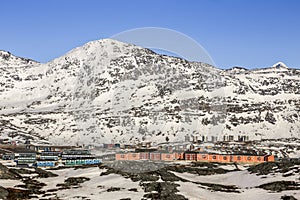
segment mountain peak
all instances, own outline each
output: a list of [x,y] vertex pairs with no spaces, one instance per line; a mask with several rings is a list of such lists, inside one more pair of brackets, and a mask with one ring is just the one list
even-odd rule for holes
[[39,63],[35,61],[30,59],[19,57],[16,56],[7,51],[0,50],[0,67],[16,67],[32,65]]
[[283,68],[287,69],[288,68],[287,65],[286,65],[282,62],[278,62],[271,67],[276,68]]
[[4,60],[2,59],[7,60],[8,60],[11,55],[12,57],[12,54],[10,52],[2,50],[0,50],[0,60]]
[[104,39],[96,40],[88,42],[81,47],[84,48],[95,48],[104,47],[115,46],[122,47],[122,46],[131,47],[129,46],[133,47],[134,45],[129,44],[118,41],[113,39],[107,38]]
[[108,38],[107,39],[103,39],[91,41],[81,46],[75,48],[68,52],[65,56],[69,57],[84,58],[89,55],[100,55],[105,54],[107,53],[111,55],[118,54],[122,54],[130,52],[133,49],[141,49],[143,48],[134,45],[125,43],[115,40]]
[[148,49],[132,44],[125,43],[114,39],[106,38],[107,39],[94,40],[77,47],[71,50],[64,55],[50,62],[60,63],[64,63],[66,59],[67,60],[79,60],[89,64],[94,63],[104,62],[105,59],[107,64],[111,59],[120,57],[125,56],[129,56],[140,55],[140,53],[147,54],[154,54],[154,52]]

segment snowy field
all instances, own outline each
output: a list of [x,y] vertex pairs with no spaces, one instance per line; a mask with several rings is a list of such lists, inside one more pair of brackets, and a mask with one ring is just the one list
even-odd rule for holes
[[[77,188],[73,188],[66,190],[60,190],[52,197],[56,196],[62,199],[80,199],[85,198],[98,200],[99,199],[119,199],[127,197],[133,199],[141,199],[143,196],[143,190],[139,187],[138,183],[133,182],[128,179],[126,179],[119,175],[100,176],[101,171],[102,172],[106,170],[100,170],[97,166],[92,168],[82,169],[73,170],[75,169],[66,169],[53,171],[60,176],[57,177],[40,179],[38,180],[47,184],[43,189],[44,191],[55,189],[57,184],[65,182],[63,181],[70,177],[86,177],[91,179],[83,183]],[[111,192],[107,192],[108,188],[117,187],[122,189],[119,191]],[[133,188],[137,188],[139,192],[133,192],[127,190]]]
[[[281,196],[287,195],[287,196],[291,195],[298,199],[300,198],[300,191],[293,190],[280,192],[270,192],[266,190],[262,189],[256,187],[263,184],[272,182],[285,180],[286,181],[299,181],[299,175],[297,176],[284,177],[280,175],[266,175],[258,176],[254,174],[250,174],[248,171],[244,170],[243,171],[231,172],[224,174],[213,175],[207,176],[196,176],[193,174],[185,173],[181,173],[173,172],[176,176],[192,181],[192,182],[176,182],[180,185],[179,190],[181,194],[187,198],[192,200],[205,199],[234,199],[239,200],[243,199],[256,200],[261,200],[280,199]],[[193,182],[206,183],[211,183],[225,185],[233,185],[237,186],[240,193],[230,193],[215,191],[213,192],[209,190],[203,188]]]
[[[173,165],[166,166],[167,168],[141,174],[123,172],[104,166],[96,166],[84,168],[68,168],[52,170],[45,170],[59,176],[54,177],[42,178],[37,175],[35,171],[27,170],[28,174],[24,173],[21,174],[23,178],[19,180],[12,180],[0,179],[0,186],[7,188],[13,188],[23,190],[24,180],[25,177],[31,177],[31,180],[36,181],[42,186],[38,193],[34,193],[30,199],[71,199],[112,200],[129,199],[133,200],[148,199],[168,199],[168,193],[171,199],[176,199],[204,200],[208,199],[255,200],[271,200],[280,199],[284,196],[292,196],[297,199],[300,199],[300,192],[299,188],[300,184],[299,168],[299,164],[295,164],[282,174],[281,168],[272,167],[268,174],[259,175],[257,172],[250,172],[247,166],[238,165],[238,171],[233,165],[211,164],[207,164],[207,167],[198,165],[193,165],[193,163],[184,163],[184,165],[177,163]],[[281,191],[273,191],[258,187],[264,184],[272,183],[278,181],[295,182],[297,185],[296,189],[284,189]],[[201,171],[212,170],[210,175],[199,175],[192,170],[197,169]],[[167,196],[150,196],[153,194],[163,193],[167,193]],[[129,162],[133,165],[140,164],[140,162]],[[222,169],[226,172],[218,172],[218,169]],[[170,189],[175,185],[175,190]],[[17,169],[12,167],[10,169]]]

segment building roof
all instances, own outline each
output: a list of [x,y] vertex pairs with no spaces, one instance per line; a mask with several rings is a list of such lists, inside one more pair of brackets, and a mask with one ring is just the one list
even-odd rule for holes
[[134,152],[138,152],[136,153],[141,152],[150,152],[157,151],[157,149],[154,149],[150,148],[152,149],[144,148],[139,148],[134,150],[136,151]]
[[58,145],[44,144],[27,144],[27,146],[41,147],[45,147],[60,148],[64,148],[68,149],[77,148],[77,146],[73,146],[63,145]]
[[167,153],[171,154],[172,153],[166,150],[158,150],[150,153]]

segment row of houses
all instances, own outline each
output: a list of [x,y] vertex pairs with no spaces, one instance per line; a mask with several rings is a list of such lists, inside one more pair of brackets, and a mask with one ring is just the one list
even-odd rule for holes
[[191,161],[213,162],[230,163],[256,163],[269,162],[273,162],[276,160],[275,159],[274,155],[252,155],[232,154],[211,154],[203,152],[185,152],[184,156],[184,160]]
[[227,141],[237,141],[241,142],[250,141],[249,136],[244,133],[245,134],[234,135],[230,135],[226,134],[222,136],[217,136],[199,135],[191,135],[189,134],[185,135],[185,142],[201,143],[206,142],[210,142]]
[[233,163],[253,163],[251,164],[266,162],[271,162],[275,161],[274,155],[241,155],[219,154],[215,154],[204,152],[189,151],[183,152],[166,152],[154,151],[152,152],[132,152],[118,153],[114,156],[116,160],[142,160],[165,161],[173,161],[180,160],[191,161],[210,162]]
[[60,165],[71,166],[80,165],[84,165],[99,164],[102,160],[94,155],[88,150],[76,149],[72,149],[61,151],[41,151],[36,152],[28,149],[22,152],[12,153],[7,153],[2,155],[2,160],[14,160],[17,166],[24,166],[47,167],[54,167]]
[[62,159],[62,163],[67,166],[80,165],[84,165],[99,164],[101,163],[101,159],[92,154],[91,153],[89,150],[66,150],[68,151],[64,151],[61,158]]
[[127,153],[118,153],[115,155],[115,159],[118,160],[149,160],[158,161],[162,160],[163,161],[170,161],[179,160],[183,158],[181,155],[181,153],[176,154],[176,153],[158,152],[129,152]]

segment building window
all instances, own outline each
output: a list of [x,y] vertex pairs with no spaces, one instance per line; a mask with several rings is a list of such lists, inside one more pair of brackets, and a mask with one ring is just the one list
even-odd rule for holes
[[241,160],[241,156],[237,156],[237,160]]
[[227,160],[227,157],[225,156],[222,157],[224,158],[222,159]]
[[203,157],[201,158],[206,159],[206,156],[204,155],[201,156]]
[[122,153],[121,158],[125,158],[125,155],[123,154]]
[[257,160],[260,161],[261,159],[261,157],[257,157]]
[[166,158],[170,158],[170,155],[166,155]]
[[132,157],[136,157],[136,154],[133,154]]
[[251,159],[250,155],[249,157],[248,155],[247,160],[250,161]]
[[216,159],[216,156],[213,156],[213,159]]

